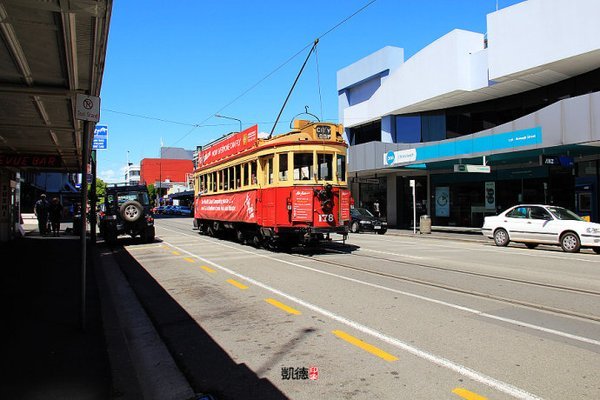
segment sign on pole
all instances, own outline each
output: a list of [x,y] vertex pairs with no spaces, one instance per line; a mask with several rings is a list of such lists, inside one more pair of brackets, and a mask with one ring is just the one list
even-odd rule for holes
[[100,98],[96,96],[90,96],[82,94],[77,94],[76,99],[76,118],[82,120],[97,122],[99,121],[100,111]]
[[96,125],[94,132],[94,135],[92,145],[92,150],[107,150],[107,145],[108,129],[107,125]]

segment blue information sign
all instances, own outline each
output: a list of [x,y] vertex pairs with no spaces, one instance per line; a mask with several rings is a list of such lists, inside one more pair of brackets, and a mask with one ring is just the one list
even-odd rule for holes
[[96,125],[94,132],[92,147],[93,150],[106,150],[107,148],[108,129],[107,125]]

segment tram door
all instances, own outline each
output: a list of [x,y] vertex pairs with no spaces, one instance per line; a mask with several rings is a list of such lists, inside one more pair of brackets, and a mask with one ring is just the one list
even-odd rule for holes
[[585,184],[580,184],[576,186],[575,197],[575,212],[587,221],[598,222],[597,198],[596,185],[593,183],[589,183]]

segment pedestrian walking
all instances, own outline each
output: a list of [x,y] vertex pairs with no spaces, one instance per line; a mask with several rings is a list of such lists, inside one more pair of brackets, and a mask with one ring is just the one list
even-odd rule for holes
[[55,196],[49,206],[49,217],[51,225],[53,236],[59,236],[61,219],[62,219],[63,207],[58,198]]
[[375,200],[373,204],[373,207],[374,215],[379,218],[381,216],[380,209],[380,205],[378,200]]
[[45,194],[41,194],[40,198],[35,204],[34,208],[34,212],[38,220],[38,224],[40,235],[46,236],[47,232],[47,228],[49,211],[49,204],[47,200]]

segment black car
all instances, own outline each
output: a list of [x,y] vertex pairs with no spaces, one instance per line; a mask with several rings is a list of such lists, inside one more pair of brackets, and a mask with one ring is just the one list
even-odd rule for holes
[[106,188],[105,202],[101,208],[103,210],[100,216],[99,224],[100,234],[104,237],[105,241],[110,243],[116,241],[118,235],[124,234],[128,234],[133,237],[138,236],[144,241],[148,243],[154,241],[155,235],[154,219],[150,205],[148,192],[146,186],[140,185],[127,185],[125,186],[110,186]]
[[387,222],[379,218],[374,216],[371,212],[366,209],[362,208],[352,208],[351,212],[350,231],[354,233],[363,232],[375,232],[378,234],[385,234],[387,230]]

